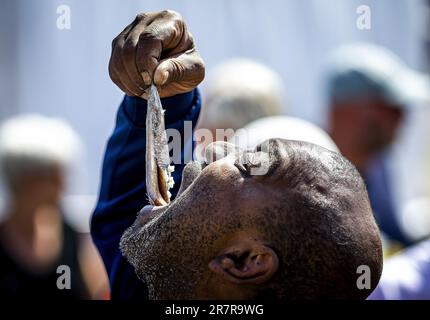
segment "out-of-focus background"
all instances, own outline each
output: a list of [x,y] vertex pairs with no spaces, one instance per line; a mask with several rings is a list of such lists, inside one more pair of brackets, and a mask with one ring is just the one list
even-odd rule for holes
[[[324,89],[324,68],[328,53],[341,45],[356,41],[369,42],[385,47],[400,57],[410,68],[424,73],[429,71],[430,59],[430,5],[424,0],[273,0],[267,1],[255,0],[219,1],[131,0],[45,0],[39,1],[17,0],[0,0],[0,121],[21,113],[35,113],[63,118],[76,130],[83,143],[83,154],[72,166],[64,201],[66,219],[80,232],[88,232],[89,215],[96,202],[105,143],[113,128],[116,110],[124,94],[110,81],[107,69],[112,40],[139,12],[172,9],[181,13],[189,25],[210,75],[216,65],[230,58],[242,57],[256,60],[275,70],[284,82],[284,94],[281,113],[307,120],[325,129],[328,125],[328,99]],[[430,177],[430,108],[418,106],[410,109],[393,146],[389,149],[387,165],[391,181],[394,203],[398,220],[401,226],[407,215],[426,210],[429,216]],[[370,28],[361,29],[357,24],[363,5],[370,9]],[[70,28],[59,28],[57,21],[65,8],[70,11]],[[413,226],[402,226],[413,233]]]

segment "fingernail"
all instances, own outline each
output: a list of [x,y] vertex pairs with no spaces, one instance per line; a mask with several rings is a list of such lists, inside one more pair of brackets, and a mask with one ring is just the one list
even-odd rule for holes
[[151,83],[152,81],[150,76],[148,72],[146,71],[145,71],[141,73],[142,78],[146,86],[147,84],[148,86],[152,84]]
[[165,71],[161,72],[159,79],[156,79],[160,81],[157,81],[160,86],[164,85],[168,79],[169,75],[168,71]]
[[148,90],[147,88],[140,97],[146,100],[147,100],[149,95]]

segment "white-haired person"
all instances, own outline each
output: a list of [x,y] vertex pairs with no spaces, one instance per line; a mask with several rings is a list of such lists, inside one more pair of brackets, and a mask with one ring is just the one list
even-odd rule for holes
[[[66,174],[71,162],[75,160],[81,148],[81,144],[77,135],[67,123],[61,120],[33,114],[18,115],[5,121],[0,125],[0,168],[1,178],[6,197],[3,214],[4,218],[0,225],[0,296],[9,299],[77,299],[88,298],[91,291],[87,282],[89,271],[95,269],[84,258],[91,249],[83,236],[74,231],[63,219],[61,201],[66,182]],[[69,279],[58,278],[63,275],[67,278],[69,270]],[[94,256],[98,254],[93,250]]]
[[273,70],[260,62],[246,58],[233,58],[222,62],[213,68],[209,75],[204,91],[203,108],[195,134],[200,150],[204,150],[205,146],[211,142],[221,140],[228,141],[234,135],[235,131],[260,118],[280,115],[283,108],[285,95],[283,82],[280,76]]
[[280,138],[284,139],[309,142],[335,152],[339,152],[339,150],[334,142],[324,130],[312,123],[306,120],[289,116],[274,116],[272,117],[265,117],[254,121],[242,128],[236,131],[235,135],[231,138],[229,142],[246,149],[251,149],[268,139],[275,138]]

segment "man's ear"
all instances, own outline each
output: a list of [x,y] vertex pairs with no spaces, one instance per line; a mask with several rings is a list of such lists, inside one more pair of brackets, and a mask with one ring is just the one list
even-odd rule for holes
[[209,263],[209,269],[213,272],[221,276],[228,281],[237,284],[261,284],[270,280],[277,271],[279,266],[279,260],[277,254],[269,247],[263,244],[257,240],[247,241],[244,240],[229,247]]

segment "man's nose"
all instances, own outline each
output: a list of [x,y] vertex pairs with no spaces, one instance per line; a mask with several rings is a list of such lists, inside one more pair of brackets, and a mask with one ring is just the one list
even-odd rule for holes
[[238,154],[244,151],[239,147],[238,147],[233,144],[227,142],[221,141],[216,141],[209,144],[206,148],[205,155],[206,163],[209,164],[224,158],[231,154]]

